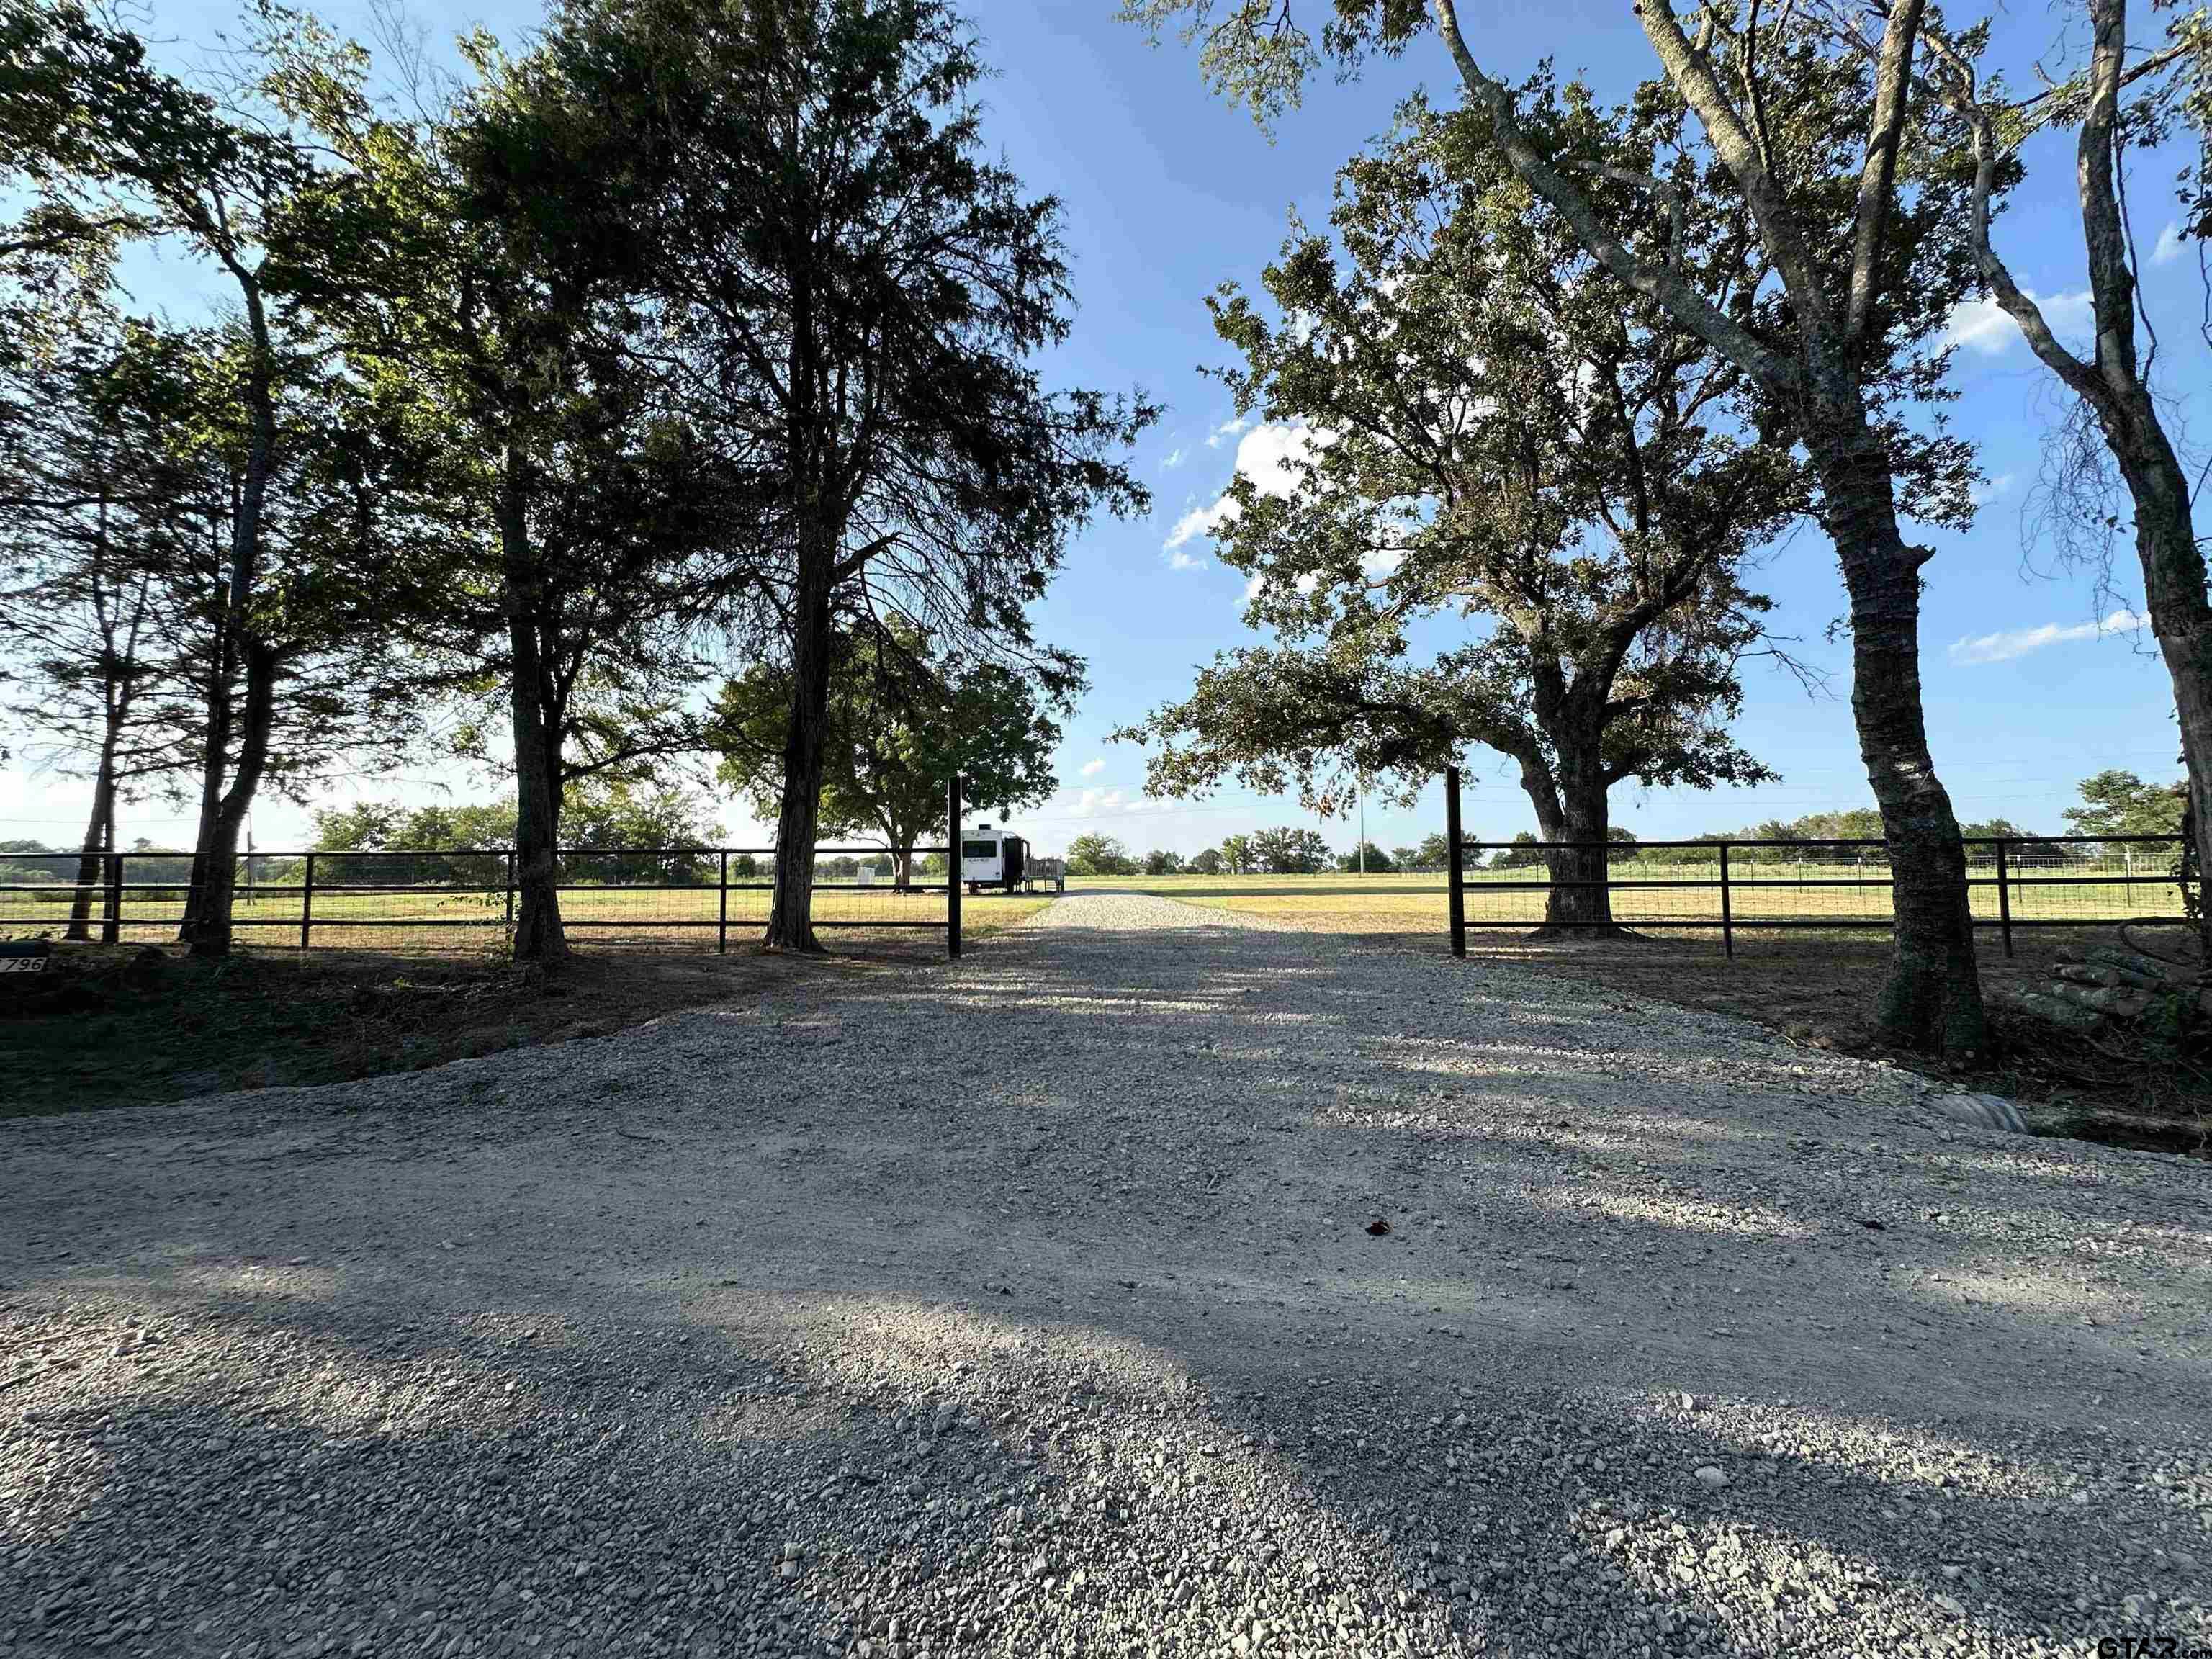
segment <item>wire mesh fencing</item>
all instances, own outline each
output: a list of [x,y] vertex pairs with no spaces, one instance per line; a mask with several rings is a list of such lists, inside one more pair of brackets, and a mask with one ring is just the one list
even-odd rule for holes
[[[486,952],[507,947],[519,899],[514,854],[504,849],[256,853],[234,865],[234,941],[241,946]],[[599,939],[719,949],[759,935],[770,916],[775,854],[774,848],[568,848],[556,855],[556,890],[564,928],[580,945]],[[177,939],[191,901],[194,860],[187,854],[9,854],[0,872],[0,936],[27,933],[119,943],[155,943]],[[959,906],[947,876],[946,847],[916,847],[904,860],[874,848],[817,848],[810,914],[814,928],[870,932],[939,931],[957,954]]]

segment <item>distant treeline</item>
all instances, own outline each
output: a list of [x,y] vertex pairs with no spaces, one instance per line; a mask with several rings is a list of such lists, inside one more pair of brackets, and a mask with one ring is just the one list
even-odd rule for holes
[[[1333,850],[1317,830],[1275,829],[1226,836],[1220,844],[1189,856],[1158,848],[1137,856],[1115,837],[1097,833],[1079,836],[1069,845],[1069,873],[1081,875],[1316,874],[1331,871],[1374,873],[1441,872],[1449,865],[1449,843],[1443,833],[1431,833],[1419,845],[1385,849],[1373,842],[1342,852]],[[1820,843],[1882,841],[1881,814],[1871,807],[1810,813],[1790,821],[1771,819],[1730,832],[1711,832],[1674,845],[1643,844],[1633,832],[1616,825],[1607,830],[1612,864],[1717,865],[1721,842],[1729,843],[1731,867],[1816,861],[1823,863],[1884,862],[1881,848],[1838,848]],[[2108,769],[2081,782],[2081,805],[2063,810],[2063,836],[2175,836],[2180,833],[2186,791],[2181,784],[2148,784],[2133,773]],[[1468,831],[1468,866],[1502,870],[1532,867],[1543,863],[1542,844],[1532,832],[1519,832],[1505,845],[1489,844],[1479,832]],[[1961,834],[1969,843],[2001,838],[2034,842],[2046,835],[2002,817],[1961,823]],[[2094,846],[2050,843],[2033,849],[2037,863],[2085,860],[2096,854]]]

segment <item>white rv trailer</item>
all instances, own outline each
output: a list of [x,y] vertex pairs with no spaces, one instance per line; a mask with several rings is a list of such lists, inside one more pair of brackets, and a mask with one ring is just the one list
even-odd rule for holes
[[1065,890],[1064,865],[1060,860],[1040,860],[1030,854],[1027,841],[1004,827],[981,823],[963,831],[961,842],[961,877],[969,891],[975,894],[987,888],[998,888],[1008,893],[1025,890],[1034,884],[1053,883],[1059,890]]

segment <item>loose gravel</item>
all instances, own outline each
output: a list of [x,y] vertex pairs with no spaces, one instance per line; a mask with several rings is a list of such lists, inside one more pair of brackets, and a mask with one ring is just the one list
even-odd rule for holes
[[231,1096],[170,1108],[0,1122],[0,1656],[758,1655],[2057,1655],[2126,1634],[2212,1645],[2212,1210],[2202,1164],[1956,1123],[1906,1074],[1782,1044],[1750,1025],[1516,969],[1370,948],[1136,896],[1072,896],[949,968],[808,984],[611,1036],[345,1086]]

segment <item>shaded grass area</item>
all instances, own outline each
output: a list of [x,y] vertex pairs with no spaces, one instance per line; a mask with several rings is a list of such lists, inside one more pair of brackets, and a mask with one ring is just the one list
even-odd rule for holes
[[[175,945],[58,944],[48,974],[0,978],[0,1118],[156,1103],[230,1090],[343,1082],[526,1046],[603,1035],[685,1008],[727,1001],[805,976],[915,975],[944,961],[943,938],[933,932],[850,929],[829,937],[829,954],[811,959],[763,953],[749,937],[718,956],[711,933],[654,945],[625,933],[580,935],[574,961],[555,978],[517,969],[479,934],[467,952],[442,933],[435,954],[337,949],[242,949],[223,962],[197,962]],[[1048,899],[969,900],[964,936],[975,939],[1034,915]]]

